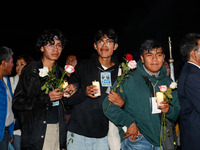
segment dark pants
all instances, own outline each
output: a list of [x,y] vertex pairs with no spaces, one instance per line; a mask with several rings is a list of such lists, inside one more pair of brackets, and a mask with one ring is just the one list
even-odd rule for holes
[[3,139],[2,140],[0,143],[0,149],[3,150],[8,150],[9,138],[8,130],[5,130]]

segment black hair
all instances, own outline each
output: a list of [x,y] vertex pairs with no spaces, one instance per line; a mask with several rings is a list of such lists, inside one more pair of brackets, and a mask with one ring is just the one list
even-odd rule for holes
[[118,37],[116,33],[113,29],[101,29],[97,31],[94,37],[94,40],[96,44],[98,40],[99,41],[103,36],[104,38],[104,35],[107,35],[108,38],[114,40],[114,43],[117,43],[118,41]]
[[22,59],[28,64],[33,61],[33,59],[30,55],[26,54],[22,54],[18,56],[16,60],[16,61],[20,59]]
[[[157,40],[153,39],[148,39],[150,40],[146,40],[141,44],[140,49],[140,55],[143,55],[146,50],[150,51],[156,48],[162,48],[162,44]],[[163,49],[162,50],[163,52]]]
[[200,34],[194,33],[189,33],[187,34],[186,34],[184,38],[181,40],[180,45],[180,51],[184,61],[188,61],[190,57],[190,53],[192,50],[196,51],[198,50],[200,46],[199,47],[198,42],[200,39]]
[[49,43],[53,45],[54,44],[54,40],[60,40],[62,44],[63,49],[64,48],[66,41],[66,39],[64,35],[60,30],[56,29],[48,29],[44,31],[38,38],[36,43],[36,47],[41,48],[43,46],[47,45]]
[[11,55],[13,55],[13,53],[12,49],[4,46],[2,47],[0,47],[0,65],[4,59],[6,62],[9,62],[11,58]]

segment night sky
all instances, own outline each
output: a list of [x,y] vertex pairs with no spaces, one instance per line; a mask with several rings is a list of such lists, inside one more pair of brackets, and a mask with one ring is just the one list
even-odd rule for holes
[[139,0],[141,1],[119,2],[108,3],[107,1],[93,1],[94,4],[83,2],[74,1],[72,4],[56,1],[44,5],[28,2],[20,7],[12,6],[6,7],[6,11],[1,11],[0,46],[6,46],[12,48],[15,54],[15,57],[20,54],[27,53],[31,55],[34,59],[38,59],[41,57],[41,53],[35,50],[35,42],[40,33],[46,29],[51,28],[56,28],[61,30],[66,36],[68,40],[67,46],[65,48],[59,61],[62,65],[68,53],[77,55],[80,60],[82,59],[89,58],[92,52],[95,52],[93,48],[93,36],[97,29],[104,28],[113,28],[118,33],[119,41],[119,46],[116,55],[121,59],[125,53],[132,53],[134,57],[137,61],[139,57],[138,50],[141,43],[145,40],[151,38],[158,39],[163,43],[166,55],[166,60],[169,60],[168,45],[168,36],[170,36],[172,41],[172,47],[176,76],[178,76],[183,63],[179,51],[179,43],[184,35],[190,32],[200,33],[199,26],[199,9],[197,4],[195,1],[167,0]]

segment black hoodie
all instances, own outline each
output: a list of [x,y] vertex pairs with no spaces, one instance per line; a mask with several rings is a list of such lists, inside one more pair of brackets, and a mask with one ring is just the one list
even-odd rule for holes
[[92,81],[96,80],[100,82],[100,73],[103,72],[111,72],[111,76],[112,84],[116,81],[118,73],[119,64],[117,59],[113,57],[111,61],[115,63],[115,65],[105,70],[103,68],[100,63],[98,59],[98,54],[93,54],[90,60],[85,60],[79,63],[75,69],[75,73],[71,76],[70,81],[71,83],[75,83],[74,82],[79,84],[79,90],[68,100],[68,104],[73,106],[72,112],[71,113],[71,117],[68,126],[68,131],[81,135],[88,137],[97,138],[101,138],[106,136],[108,132],[108,120],[104,114],[103,111],[102,107],[102,103],[105,98],[108,94],[106,93],[107,87],[102,87],[101,85],[101,96],[100,96],[96,98],[91,98],[87,96],[86,97],[85,91],[87,86],[92,85]]

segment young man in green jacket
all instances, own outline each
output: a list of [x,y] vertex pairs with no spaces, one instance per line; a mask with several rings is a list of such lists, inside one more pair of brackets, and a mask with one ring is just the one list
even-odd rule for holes
[[[160,150],[160,138],[161,124],[160,117],[159,113],[154,113],[152,110],[152,100],[156,92],[160,91],[158,86],[163,85],[167,85],[168,88],[172,81],[166,74],[166,70],[163,64],[165,56],[162,47],[160,43],[154,40],[146,40],[141,46],[140,50],[141,52],[141,60],[138,61],[137,68],[135,71],[130,71],[129,76],[121,86],[123,90],[123,94],[118,87],[116,93],[112,91],[104,101],[103,106],[104,113],[112,122],[118,126],[121,139],[121,144],[122,150],[136,149],[137,150],[148,150],[153,148],[155,150]],[[162,102],[162,106],[157,107],[165,114],[165,117],[174,122],[175,122],[179,114],[180,108],[176,90],[172,91],[173,100],[172,98],[173,106],[164,101]],[[108,109],[109,102],[115,101],[113,100],[126,101],[122,108],[112,103]],[[123,131],[122,126],[128,127],[127,131]],[[153,89],[152,93],[149,87],[150,83]],[[117,84],[117,81],[114,85],[114,88]],[[145,82],[145,78],[148,79]]]

